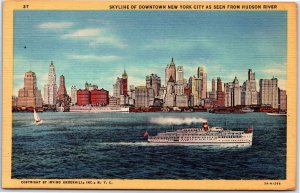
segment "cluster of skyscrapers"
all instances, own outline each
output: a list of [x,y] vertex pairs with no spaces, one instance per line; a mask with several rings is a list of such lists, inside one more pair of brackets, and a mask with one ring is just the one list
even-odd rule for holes
[[111,97],[106,89],[98,89],[98,86],[85,82],[85,89],[77,89],[75,85],[71,87],[71,96],[68,95],[65,84],[65,79],[63,75],[60,76],[59,87],[57,86],[55,68],[53,62],[50,64],[47,84],[44,87],[44,101],[42,98],[41,91],[37,88],[35,72],[30,71],[25,73],[24,82],[24,87],[18,91],[18,97],[13,97],[13,106],[22,108],[31,107],[42,107],[46,105],[50,107],[77,105],[82,106],[90,105],[95,106],[104,106],[109,105],[114,106],[151,107],[176,107],[180,108],[191,107],[209,108],[224,107],[251,106],[269,106],[276,109],[286,110],[286,99],[287,101],[286,91],[278,88],[278,78],[264,79],[259,79],[259,91],[256,85],[255,73],[250,68],[248,71],[248,79],[241,84],[236,76],[232,82],[223,83],[220,77],[211,80],[211,91],[207,91],[207,74],[205,68],[201,66],[194,70],[196,75],[191,76],[187,79],[185,79],[183,66],[176,66],[173,57],[170,63],[166,66],[164,84],[162,84],[162,79],[156,74],[150,74],[145,77],[145,84],[136,86],[132,85],[128,86],[128,76],[125,68],[121,77],[117,77],[115,84],[113,84],[113,93]]

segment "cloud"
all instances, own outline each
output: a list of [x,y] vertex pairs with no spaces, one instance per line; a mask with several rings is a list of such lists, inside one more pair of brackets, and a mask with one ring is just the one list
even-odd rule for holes
[[86,28],[84,29],[76,30],[70,33],[64,35],[63,37],[69,38],[73,38],[90,37],[96,37],[100,35],[103,30],[102,30],[98,28]]
[[112,45],[116,47],[122,48],[126,46],[119,38],[110,31],[108,29],[100,28],[84,28],[86,29],[82,29],[76,30],[62,36],[63,38],[74,39],[78,40],[79,39],[88,41],[90,46],[93,46],[105,44]]
[[41,24],[37,26],[42,29],[46,29],[55,30],[68,28],[72,26],[74,24],[71,22],[43,22],[45,23],[41,23]]
[[89,60],[97,61],[106,62],[115,61],[121,58],[119,56],[111,55],[102,56],[100,55],[83,55],[73,54],[69,54],[71,55],[66,56],[71,59],[82,60],[91,61]]

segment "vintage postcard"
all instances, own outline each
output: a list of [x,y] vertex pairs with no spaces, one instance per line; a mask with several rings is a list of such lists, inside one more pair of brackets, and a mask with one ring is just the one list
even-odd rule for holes
[[296,146],[297,8],[296,3],[248,2],[162,2],[38,1],[17,0],[4,2],[3,17],[3,150],[2,183],[5,188],[94,189],[225,190],[292,190],[296,188]]

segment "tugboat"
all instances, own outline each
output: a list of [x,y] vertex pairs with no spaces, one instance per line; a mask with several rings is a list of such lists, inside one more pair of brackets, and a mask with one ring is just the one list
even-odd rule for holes
[[208,127],[208,122],[204,122],[202,128],[191,128],[177,129],[176,131],[166,132],[161,132],[154,136],[150,136],[146,130],[144,137],[148,137],[147,141],[150,143],[163,144],[183,144],[206,145],[219,145],[242,146],[252,146],[253,130],[252,126],[248,128],[244,131],[237,131],[224,129],[221,127]]

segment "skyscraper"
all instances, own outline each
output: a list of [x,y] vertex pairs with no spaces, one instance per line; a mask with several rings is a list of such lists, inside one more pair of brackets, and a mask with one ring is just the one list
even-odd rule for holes
[[157,74],[151,74],[148,76],[146,76],[146,88],[148,89],[152,88],[154,92],[154,97],[157,97],[159,95],[159,91],[161,87],[161,79],[158,75],[157,77]]
[[209,98],[212,99],[216,99],[217,97],[216,92],[216,88],[215,90],[216,84],[215,79],[212,79],[212,90],[213,91],[209,92]]
[[233,82],[233,100],[232,105],[234,106],[241,105],[241,90],[238,79],[237,78],[236,76]]
[[124,68],[124,71],[122,75],[122,95],[126,96],[124,97],[128,96],[128,84],[127,86],[128,82],[128,76],[126,71]]
[[77,102],[77,90],[76,86],[72,86],[71,89],[71,100],[72,104],[76,104]]
[[217,80],[217,101],[216,106],[224,106],[224,92],[222,90],[222,82],[220,77],[218,77]]
[[184,84],[184,77],[183,66],[178,66],[177,69],[177,78],[178,76],[177,80],[177,84],[182,85]]
[[272,79],[260,79],[259,86],[260,84],[260,104],[263,105],[270,105],[274,108],[278,108],[278,79],[273,77]]
[[44,103],[48,105],[55,105],[56,103],[57,88],[56,79],[55,67],[52,61],[49,67],[48,82],[48,84],[44,85]]
[[248,72],[248,80],[246,80],[243,84],[241,92],[241,104],[244,105],[257,105],[258,103],[258,93],[256,87],[255,73],[251,70],[253,69],[249,69]]
[[172,76],[172,78],[176,83],[176,67],[173,59],[172,57],[170,65],[167,65],[166,69],[165,67],[165,84],[166,86],[169,81]]
[[144,86],[139,86],[135,88],[135,107],[149,107],[149,98],[147,90],[148,89]]
[[201,83],[200,87],[201,89],[199,94],[200,94],[201,99],[205,99],[206,98],[207,88],[207,74],[205,72],[205,68],[203,67],[198,67],[197,72],[197,78],[201,79],[200,80],[200,85]]
[[30,71],[25,73],[24,82],[24,86],[23,88],[19,90],[18,95],[17,106],[20,107],[31,107],[33,108],[38,107],[42,107],[42,104],[43,100],[41,95],[41,91],[39,90],[38,89],[37,85],[37,81],[35,72]]
[[57,102],[60,107],[60,105],[64,106],[67,105],[69,101],[67,100],[69,99],[67,93],[65,85],[65,79],[63,75],[61,75],[60,78],[60,82],[57,94]]

